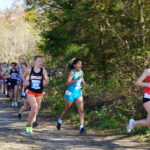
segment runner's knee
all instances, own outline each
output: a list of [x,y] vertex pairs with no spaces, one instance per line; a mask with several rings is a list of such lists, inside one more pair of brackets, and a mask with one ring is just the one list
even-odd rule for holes
[[30,107],[32,108],[31,109],[32,113],[36,114],[38,111],[38,105],[34,105]]
[[79,114],[83,114],[84,112],[84,110],[82,109],[80,109],[78,110]]
[[65,107],[65,112],[68,113],[70,111],[71,107],[67,107],[66,109]]

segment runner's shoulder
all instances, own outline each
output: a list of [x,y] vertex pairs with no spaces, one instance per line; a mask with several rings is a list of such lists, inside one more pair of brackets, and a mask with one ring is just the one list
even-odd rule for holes
[[73,70],[70,70],[69,74],[70,76],[74,76],[74,74],[75,74]]
[[47,74],[47,70],[43,67],[42,66],[43,70],[43,74]]

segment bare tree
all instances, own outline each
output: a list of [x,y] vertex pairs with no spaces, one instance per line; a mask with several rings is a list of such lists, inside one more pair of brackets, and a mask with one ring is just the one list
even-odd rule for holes
[[1,61],[4,61],[15,60],[19,57],[22,56],[26,57],[30,54],[35,53],[36,44],[39,39],[39,37],[37,33],[36,33],[32,30],[32,26],[27,23],[24,18],[24,13],[25,13],[22,7],[18,6],[15,6],[9,10],[0,13],[1,18],[0,23],[1,24],[0,29],[0,53],[1,53],[0,57]]
[[144,19],[143,6],[141,0],[137,0],[139,13],[139,35],[140,33],[139,39],[142,45],[145,45],[145,33],[144,35],[145,29]]

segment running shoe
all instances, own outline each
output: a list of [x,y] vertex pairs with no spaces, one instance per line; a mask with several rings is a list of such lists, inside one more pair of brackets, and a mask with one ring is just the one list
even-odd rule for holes
[[13,102],[11,104],[13,108],[15,106],[15,102]]
[[27,135],[29,131],[29,126],[27,125],[25,127]]
[[127,133],[130,133],[133,128],[134,128],[134,124],[135,120],[134,119],[130,119],[129,122],[129,124],[127,126]]
[[18,113],[18,118],[21,119],[22,118],[22,114]]
[[18,107],[18,102],[14,102],[15,104],[14,103],[15,107]]
[[32,126],[34,128],[38,126],[38,123],[35,121]]
[[84,134],[85,132],[85,128],[84,127],[80,129],[80,134]]
[[59,131],[61,129],[61,125],[58,121],[56,127]]
[[21,103],[22,101],[22,99],[20,97],[18,100],[18,103]]
[[28,126],[28,134],[31,135],[33,134],[33,130],[32,126]]
[[34,133],[33,132],[32,126],[30,126],[26,125],[26,133],[30,135]]

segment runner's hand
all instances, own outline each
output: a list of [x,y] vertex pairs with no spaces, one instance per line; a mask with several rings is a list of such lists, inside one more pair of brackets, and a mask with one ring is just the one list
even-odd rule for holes
[[80,76],[75,80],[77,81],[83,79],[83,78],[84,77]]
[[47,85],[47,84],[46,80],[43,80],[43,86]]
[[22,84],[25,86],[29,86],[30,83],[29,80],[26,81]]

